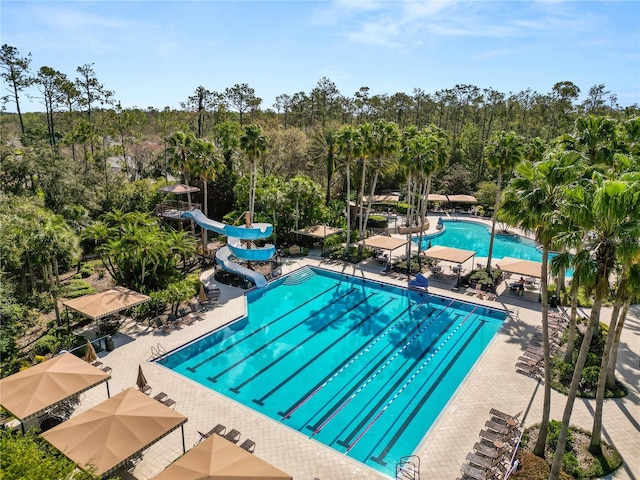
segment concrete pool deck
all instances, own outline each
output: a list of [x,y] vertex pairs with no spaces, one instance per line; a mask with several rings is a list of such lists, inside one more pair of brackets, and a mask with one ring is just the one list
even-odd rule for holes
[[[153,351],[160,346],[168,352],[245,314],[244,290],[220,285],[221,294],[217,305],[206,314],[206,319],[166,335],[146,326],[130,323],[125,331],[117,335],[115,351],[99,353],[101,362],[113,368],[110,386],[112,395],[136,384],[137,368],[140,363],[152,388],[151,397],[163,391],[176,401],[175,409],[188,417],[184,432],[187,451],[200,438],[198,431],[207,431],[219,423],[242,432],[241,441],[248,438],[256,442],[256,455],[300,480],[384,479],[388,477],[314,440],[149,360]],[[521,411],[525,426],[539,421],[542,408],[542,384],[515,372],[514,366],[540,321],[540,305],[536,302],[504,293],[494,301],[471,299],[462,292],[451,292],[451,285],[444,284],[441,289],[434,285],[429,289],[434,293],[497,308],[518,309],[518,319],[508,319],[426,435],[415,453],[421,457],[421,479],[454,479],[460,475],[460,466],[478,438],[478,432],[483,429],[491,407],[514,414]],[[640,406],[640,369],[638,363],[640,336],[640,310],[630,311],[622,337],[618,359],[618,375],[629,388],[629,395],[623,399],[607,400],[604,407],[603,438],[619,450],[626,463],[611,478],[618,480],[635,480],[640,478]],[[179,429],[149,448],[130,475],[126,472],[115,472],[124,478],[151,479],[182,454],[182,442]],[[310,265],[398,285],[406,285],[406,279],[386,277],[376,262],[366,262],[357,265],[325,261],[317,256],[284,259],[283,274],[304,266]],[[593,417],[593,401],[576,399],[571,423],[590,431]],[[86,392],[77,413],[106,399],[106,389],[99,387]],[[552,391],[552,418],[561,418],[565,402],[564,395]],[[212,271],[206,271],[202,278],[212,278]],[[610,312],[607,308],[602,315],[604,321]]]

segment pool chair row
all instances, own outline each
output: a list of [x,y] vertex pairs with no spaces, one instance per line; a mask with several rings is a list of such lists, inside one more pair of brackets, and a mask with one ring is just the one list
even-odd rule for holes
[[[541,325],[538,326],[524,353],[518,359],[515,366],[517,372],[540,380],[544,379],[544,339]],[[549,341],[550,355],[554,354],[560,346],[560,339],[564,330],[564,323],[549,319]]]
[[476,296],[481,299],[494,300],[497,298],[496,294],[492,291],[492,287],[482,284],[476,285],[472,285],[465,290],[465,295]]
[[513,454],[519,442],[521,436],[520,423],[518,419],[520,413],[516,415],[510,415],[495,409],[491,409],[490,418],[485,424],[485,429],[479,433],[480,441],[474,444],[473,452],[469,452],[460,470],[462,475],[458,480],[481,480],[500,479],[504,478],[506,473],[512,469]]
[[[200,443],[203,440],[215,434],[221,436],[232,443],[237,444],[241,438],[241,434],[237,429],[232,429],[227,433],[226,428],[223,424],[218,424],[206,433],[199,431],[200,439],[196,443],[196,445]],[[249,439],[245,439],[239,447],[252,454],[255,450],[255,442]]]
[[196,321],[205,319],[204,315],[198,312],[193,312],[181,311],[178,316],[172,313],[168,315],[165,322],[160,316],[155,319],[155,327],[163,333],[167,334],[174,330],[178,329],[182,326],[187,326],[192,324]]

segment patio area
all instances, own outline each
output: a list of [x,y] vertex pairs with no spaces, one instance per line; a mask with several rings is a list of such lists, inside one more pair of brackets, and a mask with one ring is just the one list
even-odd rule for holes
[[[255,456],[300,480],[384,479],[388,477],[248,408],[148,360],[160,349],[168,351],[232,321],[245,314],[244,290],[219,284],[220,296],[215,307],[206,313],[206,318],[165,335],[146,325],[128,324],[124,327],[133,341],[116,345],[115,350],[99,352],[99,357],[113,368],[110,383],[113,395],[136,385],[138,363],[142,364],[146,378],[152,389],[150,397],[163,391],[176,401],[175,410],[188,418],[184,431],[187,451],[201,438],[197,430],[204,431],[219,423],[242,432],[242,440],[249,438],[256,442]],[[466,301],[517,311],[504,325],[424,438],[415,453],[421,457],[421,479],[452,479],[460,475],[460,466],[474,444],[491,408],[512,412],[523,411],[522,420],[526,426],[540,421],[542,406],[542,384],[516,372],[514,366],[540,322],[540,305],[515,295],[501,295],[494,301],[471,299],[462,292],[451,292],[451,285],[431,284],[430,292]],[[612,478],[619,480],[633,480],[640,477],[638,421],[640,414],[640,372],[637,361],[640,341],[640,311],[630,312],[621,342],[618,374],[630,389],[625,399],[609,400],[605,403],[603,438],[617,447],[626,463]],[[154,478],[182,454],[182,443],[179,431],[174,431],[148,449],[131,474],[139,480]],[[344,273],[399,285],[406,285],[406,279],[386,277],[377,263],[350,264],[323,260],[317,251],[308,257],[284,260],[283,274],[307,265],[318,266]],[[571,423],[590,431],[593,415],[593,401],[577,399]],[[85,393],[75,416],[104,400],[104,393],[94,389]],[[552,418],[560,419],[566,397],[552,392]],[[203,282],[213,283],[212,270],[202,274]],[[603,320],[611,311],[603,309]]]

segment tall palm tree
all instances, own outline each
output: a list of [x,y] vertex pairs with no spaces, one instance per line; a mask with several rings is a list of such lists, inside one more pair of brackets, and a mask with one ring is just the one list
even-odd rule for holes
[[534,449],[534,454],[544,458],[546,435],[550,412],[551,390],[551,380],[548,311],[548,258],[552,242],[562,226],[559,210],[564,201],[564,187],[578,178],[581,172],[581,159],[579,155],[556,151],[551,151],[544,160],[534,163],[527,161],[516,168],[516,174],[505,194],[502,210],[508,222],[534,234],[537,241],[542,245],[541,286],[542,318],[544,366],[544,404],[539,436]]
[[375,146],[375,141],[373,129],[371,124],[365,122],[358,127],[360,139],[360,154],[361,180],[357,198],[357,203],[359,227],[359,240],[364,239],[364,232],[366,225],[364,222],[364,211],[363,200],[366,182],[367,166],[367,160],[374,150]]
[[369,194],[369,199],[366,212],[364,224],[367,225],[376,188],[380,172],[384,167],[386,162],[391,160],[398,151],[400,138],[400,132],[397,124],[380,119],[373,123],[374,144],[372,151],[372,158],[375,163],[375,171]]
[[[225,166],[223,158],[213,143],[205,140],[197,139],[194,155],[193,167],[192,167],[194,174],[198,175],[203,184],[203,205],[204,215],[208,217],[208,185],[210,181],[214,181],[219,173],[223,170]],[[206,252],[207,236],[207,231],[203,228],[201,233],[202,251]]]
[[352,161],[360,155],[360,136],[358,130],[349,125],[341,128],[335,137],[337,154],[343,160],[346,170],[346,207],[347,213],[346,242],[345,257],[349,256],[351,231],[351,181],[350,174]]
[[491,266],[495,234],[496,221],[501,199],[501,192],[502,178],[504,173],[510,171],[521,161],[522,155],[522,139],[516,133],[501,131],[494,135],[483,151],[489,165],[498,169],[496,197],[494,208],[490,241],[487,263],[487,271],[490,271]]
[[621,240],[626,238],[628,231],[637,231],[640,224],[640,216],[636,207],[629,207],[638,204],[636,189],[632,189],[624,176],[619,180],[607,180],[596,171],[589,181],[569,191],[569,200],[566,205],[569,213],[578,219],[583,229],[590,232],[594,239],[593,259],[597,269],[593,304],[583,341],[576,363],[565,406],[557,445],[549,479],[555,480],[559,478],[564,453],[568,436],[569,422],[593,334],[599,322],[601,308],[610,291],[609,281],[615,265]]
[[250,178],[250,190],[249,207],[250,221],[253,222],[255,201],[255,196],[257,173],[257,162],[267,150],[268,146],[268,139],[261,127],[255,124],[252,124],[245,127],[244,131],[240,138],[239,146],[248,158],[251,167]]
[[335,157],[336,153],[336,137],[337,131],[331,127],[325,127],[321,129],[315,130],[311,138],[310,153],[312,159],[319,163],[322,162],[326,164],[326,180],[325,205],[328,205],[331,200],[331,189],[334,175],[336,168],[336,161]]

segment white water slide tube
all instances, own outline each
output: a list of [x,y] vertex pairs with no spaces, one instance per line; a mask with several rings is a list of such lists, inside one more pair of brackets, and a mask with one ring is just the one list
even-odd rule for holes
[[208,218],[197,208],[196,210],[184,212],[182,217],[192,219],[203,228],[227,236],[228,245],[216,251],[216,260],[224,270],[237,274],[252,281],[258,289],[267,286],[267,280],[262,274],[231,261],[229,257],[233,256],[243,260],[264,261],[273,257],[275,253],[275,246],[268,244],[263,247],[246,248],[240,240],[252,240],[269,237],[273,230],[272,224],[254,224],[251,229],[244,226],[231,226]]

